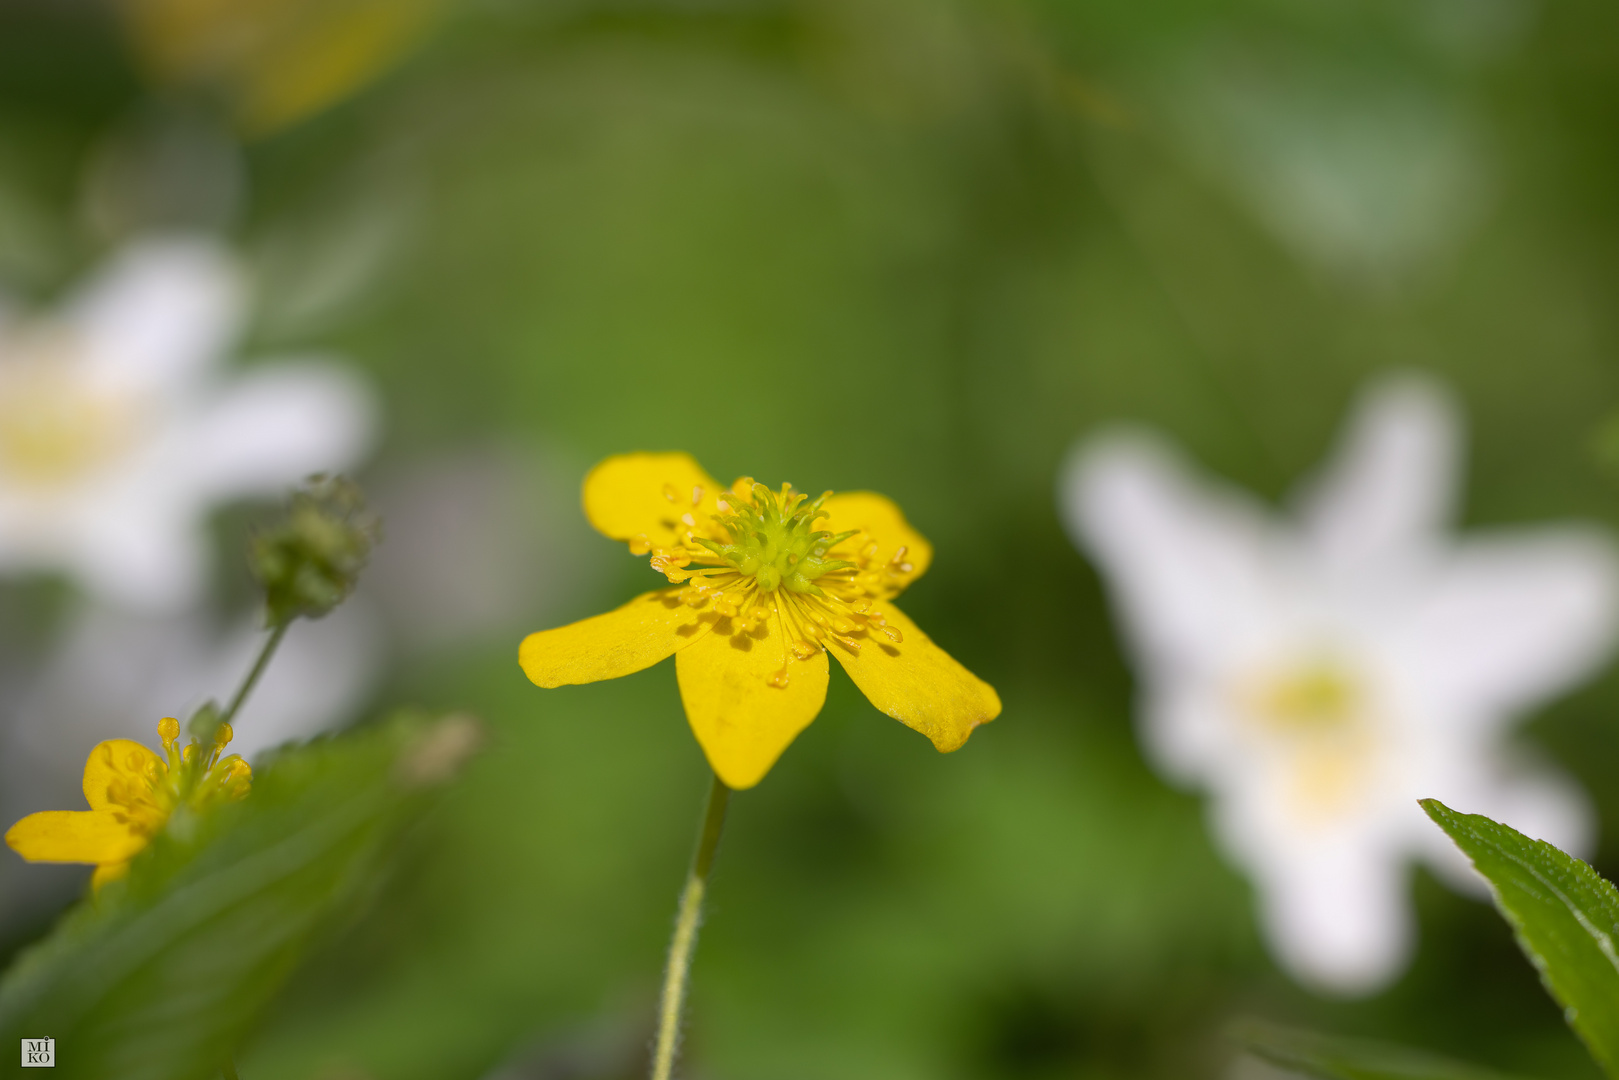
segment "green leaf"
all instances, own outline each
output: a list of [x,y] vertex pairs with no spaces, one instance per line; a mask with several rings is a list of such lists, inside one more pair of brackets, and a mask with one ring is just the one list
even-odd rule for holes
[[1619,934],[1619,890],[1585,863],[1542,841],[1534,840],[1486,817],[1459,813],[1432,799],[1420,803],[1428,814],[1462,849],[1491,885],[1497,906],[1512,926],[1521,947],[1538,970],[1547,989],[1564,1008],[1565,1017],[1609,1076],[1619,1076],[1619,957],[1614,940]]
[[1426,1052],[1383,1043],[1316,1034],[1250,1020],[1232,1029],[1232,1038],[1251,1053],[1276,1066],[1323,1080],[1510,1080],[1504,1075]]
[[276,992],[327,930],[359,913],[380,886],[399,835],[429,804],[433,787],[450,775],[476,742],[476,725],[467,718],[400,717],[387,724],[285,750],[256,773],[249,798],[205,817],[172,818],[166,831],[134,863],[126,880],[111,884],[70,912],[47,939],[22,956],[0,983],[0,1046],[29,1036],[56,1038],[59,1075],[147,1080],[217,1077]]

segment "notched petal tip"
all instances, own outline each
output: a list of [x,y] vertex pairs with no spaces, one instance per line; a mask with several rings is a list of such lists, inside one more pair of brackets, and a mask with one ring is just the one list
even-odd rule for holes
[[857,650],[837,645],[831,650],[860,689],[876,708],[928,737],[940,752],[959,750],[977,726],[995,719],[1001,712],[1001,701],[996,691],[931,641],[919,627],[890,603],[882,608],[886,620],[899,628],[903,636],[902,644],[868,642]]
[[654,547],[669,547],[683,527],[682,517],[689,514],[699,521],[713,514],[720,486],[690,455],[683,452],[651,453],[618,454],[601,461],[587,475],[582,486],[582,505],[587,518],[596,529],[610,538],[627,542],[642,541]]
[[784,630],[776,623],[765,623],[749,632],[726,634],[718,628],[676,655],[678,683],[688,722],[714,772],[727,786],[739,791],[758,784],[798,734],[816,718],[825,700],[829,667],[824,651],[815,650],[805,658],[796,658],[784,645]]
[[998,718],[1002,710],[1002,704],[997,692],[987,683],[973,677],[980,692],[978,702],[978,715],[966,717],[961,724],[924,732],[940,753],[951,753],[963,747],[977,728]]

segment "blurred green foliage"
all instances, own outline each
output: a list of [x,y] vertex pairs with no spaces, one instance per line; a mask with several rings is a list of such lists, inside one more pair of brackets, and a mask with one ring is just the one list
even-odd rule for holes
[[1508,1080],[1500,1074],[1486,1071],[1430,1054],[1372,1042],[1342,1039],[1263,1024],[1249,1023],[1238,1027],[1233,1033],[1237,1042],[1262,1059],[1280,1067],[1325,1080]]
[[[377,467],[492,438],[540,446],[563,475],[623,449],[688,449],[720,474],[891,494],[939,551],[906,610],[1002,694],[1006,714],[944,759],[834,678],[827,708],[761,787],[736,798],[695,974],[687,1058],[692,1075],[777,1079],[1216,1077],[1231,1053],[1221,1033],[1233,1013],[1394,1040],[1545,1078],[1597,1075],[1492,911],[1417,875],[1422,949],[1412,973],[1384,996],[1356,1004],[1315,999],[1274,973],[1258,944],[1247,887],[1213,853],[1195,796],[1167,789],[1143,762],[1132,732],[1130,686],[1096,579],[1058,528],[1052,490],[1056,462],[1075,436],[1122,417],[1161,425],[1212,469],[1275,498],[1318,461],[1352,392],[1370,372],[1415,364],[1456,385],[1473,422],[1468,526],[1581,516],[1615,523],[1615,473],[1590,446],[1619,401],[1618,12],[1596,0],[1230,0],[1220,4],[789,0],[522,4],[482,0],[449,13],[433,37],[354,99],[246,149],[247,201],[232,229],[263,270],[259,343],[344,348],[382,385],[391,427]],[[515,667],[515,635],[400,663],[384,695],[486,716],[494,744],[450,793],[370,915],[298,976],[239,1064],[252,1080],[503,1076],[627,1077],[640,1071],[661,952],[706,775],[668,670],[542,694]],[[79,213],[84,167],[106,135],[152,107],[113,20],[88,5],[0,3],[0,267],[13,287],[44,296],[100,251]],[[1531,738],[1586,784],[1606,822],[1597,867],[1619,865],[1619,688],[1610,677],[1536,718]],[[548,506],[569,558],[534,552],[548,577],[585,584],[533,617],[531,630],[593,613],[652,583],[643,564],[587,532],[570,491]]]

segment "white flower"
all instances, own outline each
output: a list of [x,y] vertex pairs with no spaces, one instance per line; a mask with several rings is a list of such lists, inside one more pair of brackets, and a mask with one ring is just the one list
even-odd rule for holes
[[1607,535],[1574,527],[1500,530],[1453,541],[1444,535],[1458,485],[1459,437],[1453,407],[1431,383],[1408,379],[1379,386],[1365,398],[1332,465],[1304,491],[1293,522],[1278,522],[1241,492],[1195,477],[1162,441],[1142,432],[1105,434],[1075,449],[1061,483],[1061,499],[1073,536],[1093,554],[1113,590],[1140,678],[1140,724],[1149,752],[1164,773],[1209,791],[1214,831],[1229,857],[1253,876],[1268,940],[1283,965],[1304,982],[1348,994],[1377,989],[1402,971],[1412,946],[1408,862],[1420,855],[1454,883],[1476,888],[1470,870],[1415,804],[1430,795],[1576,850],[1589,840],[1591,815],[1582,794],[1567,780],[1503,742],[1509,725],[1531,707],[1592,672],[1613,644],[1619,607],[1619,565]]
[[220,247],[199,238],[171,237],[141,241],[123,250],[85,289],[53,315],[27,319],[0,310],[0,573],[63,570],[100,597],[139,608],[177,608],[197,597],[207,566],[203,521],[211,505],[235,496],[277,493],[310,472],[346,468],[368,444],[373,410],[370,394],[358,380],[334,365],[308,361],[256,366],[228,380],[219,368],[241,325],[244,289],[238,272]]

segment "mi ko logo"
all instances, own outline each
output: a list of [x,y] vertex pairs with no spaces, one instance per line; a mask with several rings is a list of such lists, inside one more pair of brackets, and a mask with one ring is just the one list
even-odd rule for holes
[[37,1039],[25,1039],[21,1039],[22,1067],[54,1067],[54,1038]]

